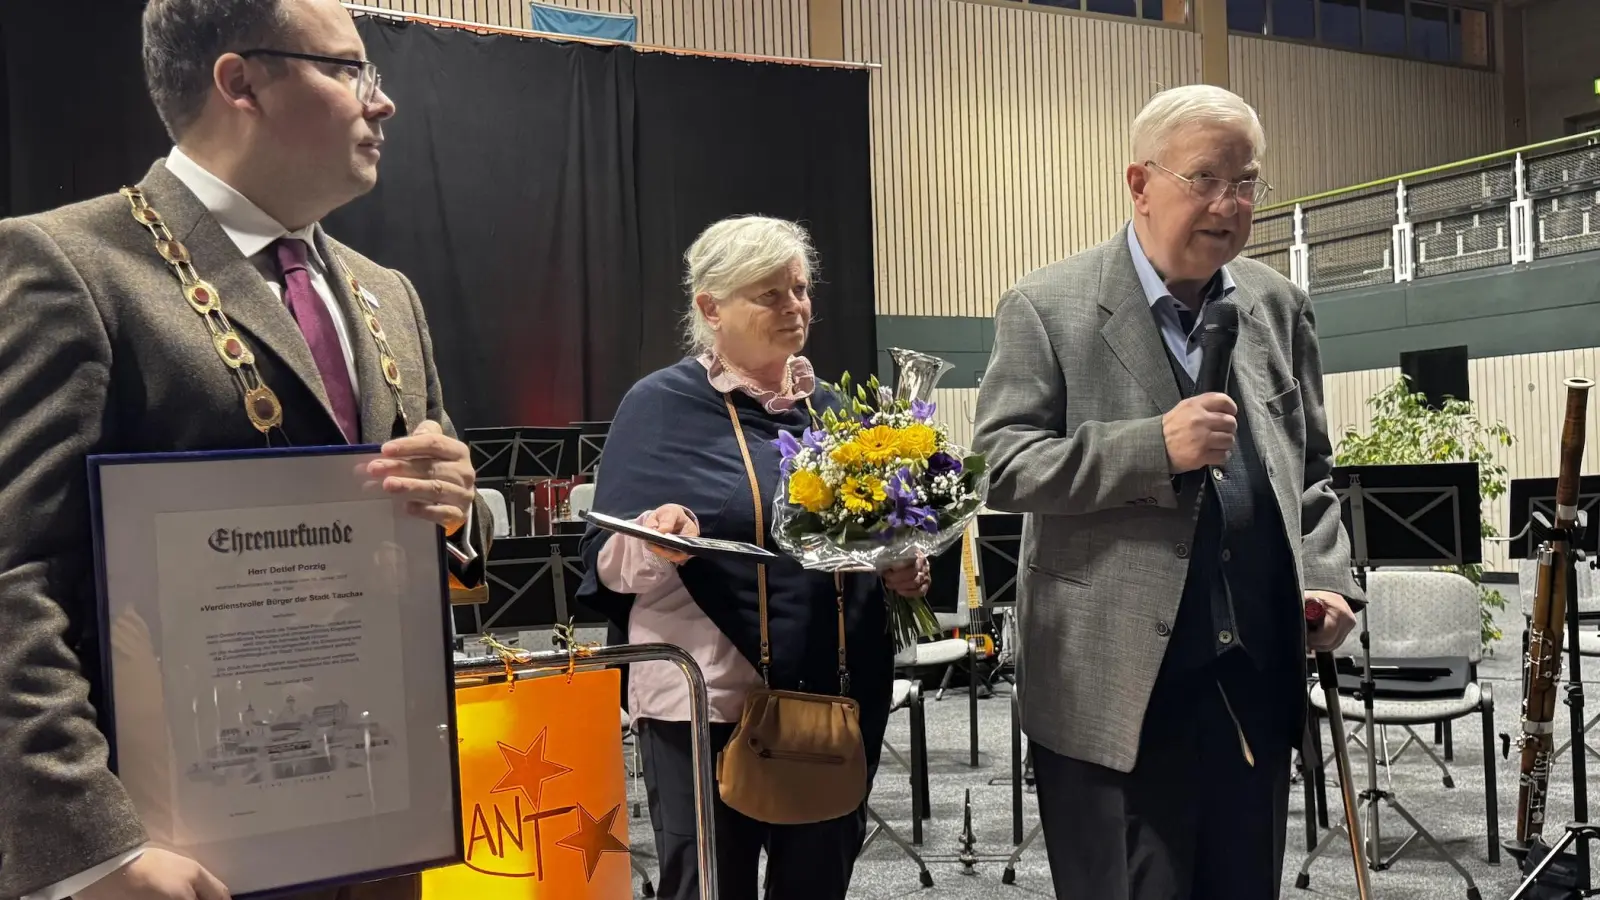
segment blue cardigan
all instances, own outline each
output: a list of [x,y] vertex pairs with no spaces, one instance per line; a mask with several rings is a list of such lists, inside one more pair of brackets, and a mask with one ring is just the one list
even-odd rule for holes
[[[755,522],[749,481],[722,395],[710,384],[705,367],[697,359],[688,358],[639,380],[622,400],[609,431],[594,503],[596,511],[630,519],[663,504],[675,503],[691,509],[706,537],[755,542]],[[805,569],[786,556],[767,565],[772,688],[838,693],[836,590],[833,575]],[[881,701],[886,715],[894,655],[880,580],[870,573],[844,576],[848,660],[854,696],[863,703],[865,713]],[[759,667],[760,638],[756,565],[696,557],[679,566],[679,575],[693,600],[751,663]],[[782,429],[798,436],[811,420],[806,407],[773,414],[741,391],[731,394],[756,471],[768,532],[763,545],[781,554],[771,535],[771,504],[780,486],[779,453],[772,443]],[[588,572],[577,596],[624,629],[633,597],[608,590],[596,576],[596,561],[606,533],[591,527],[582,542]],[[820,396],[812,398],[819,412],[836,400]]]

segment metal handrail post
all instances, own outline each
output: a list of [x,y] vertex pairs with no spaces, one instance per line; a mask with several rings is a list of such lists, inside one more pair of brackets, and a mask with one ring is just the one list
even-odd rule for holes
[[509,661],[499,656],[476,656],[456,660],[454,668],[456,688],[506,681],[508,663],[514,680],[573,670],[592,670],[612,665],[652,661],[668,661],[676,664],[689,682],[692,744],[696,805],[697,844],[701,900],[717,900],[716,854],[713,812],[714,806],[714,770],[711,747],[708,693],[703,673],[691,654],[679,647],[661,642],[603,647],[574,653],[556,651],[523,653]]

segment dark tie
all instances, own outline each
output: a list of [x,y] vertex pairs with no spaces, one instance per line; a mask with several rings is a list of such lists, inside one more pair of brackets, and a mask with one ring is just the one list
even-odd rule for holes
[[273,245],[284,286],[285,302],[303,333],[318,369],[336,420],[347,441],[354,444],[360,437],[358,404],[330,309],[314,288],[307,266],[308,248],[304,241],[294,238],[280,238]]

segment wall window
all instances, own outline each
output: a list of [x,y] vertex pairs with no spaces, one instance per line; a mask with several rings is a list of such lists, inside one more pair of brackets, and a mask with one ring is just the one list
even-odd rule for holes
[[1409,32],[1412,54],[1421,58],[1442,61],[1449,60],[1451,47],[1449,32],[1450,9],[1434,3],[1412,2]]
[[1321,38],[1327,43],[1350,47],[1362,47],[1362,13],[1360,0],[1327,0],[1319,7]]
[[1367,0],[1366,15],[1366,49],[1382,53],[1404,54],[1407,48],[1406,11],[1406,0]]
[[1273,0],[1270,7],[1272,18],[1272,33],[1284,37],[1310,40],[1316,37],[1315,9],[1313,0]]
[[1134,16],[1138,15],[1136,0],[1088,0],[1086,7],[1087,11],[1127,16]]
[[1482,0],[1226,0],[1231,32],[1261,34],[1431,61],[1490,67],[1490,16]]
[[1238,32],[1246,32],[1256,34],[1267,34],[1265,0],[1227,0],[1227,19],[1230,30]]
[[1010,4],[1048,7],[1122,16],[1182,25],[1190,22],[1189,9],[1192,0],[1004,0]]

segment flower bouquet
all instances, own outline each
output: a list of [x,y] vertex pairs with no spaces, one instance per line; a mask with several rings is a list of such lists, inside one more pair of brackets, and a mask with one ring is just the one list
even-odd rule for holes
[[[839,396],[841,408],[812,415],[812,424],[800,439],[786,432],[775,443],[781,453],[783,479],[773,509],[773,536],[783,550],[808,568],[832,571],[878,571],[917,556],[935,557],[958,541],[988,495],[984,459],[950,443],[945,426],[932,421],[934,403],[892,393],[874,377],[864,386],[853,386],[847,372],[838,383],[821,386]],[[939,624],[924,598],[889,595],[890,626],[901,649],[940,632]],[[910,357],[945,365],[935,358],[906,353]]]

